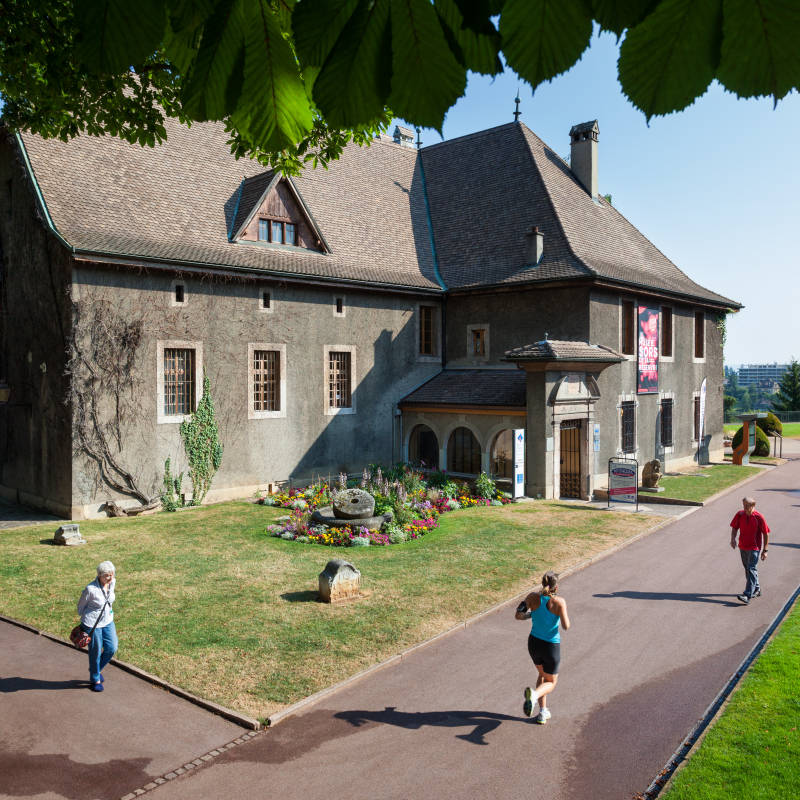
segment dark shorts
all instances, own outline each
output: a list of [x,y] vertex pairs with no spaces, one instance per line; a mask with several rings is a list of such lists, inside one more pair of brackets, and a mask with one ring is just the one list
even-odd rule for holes
[[541,666],[546,674],[554,675],[558,674],[560,659],[560,643],[548,642],[533,636],[529,634],[528,643],[528,652],[535,665]]

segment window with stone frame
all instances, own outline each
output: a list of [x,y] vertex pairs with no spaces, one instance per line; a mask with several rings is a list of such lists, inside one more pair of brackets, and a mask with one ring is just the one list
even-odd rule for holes
[[622,302],[622,320],[621,343],[622,353],[626,355],[634,355],[636,344],[636,323],[635,306],[634,302],[626,300]]
[[636,448],[636,436],[635,419],[636,405],[635,401],[625,401],[621,403],[620,413],[621,415],[621,452],[626,453],[635,452]]
[[328,377],[329,387],[329,407],[334,408],[350,408],[352,404],[351,389],[351,353],[330,351],[329,356],[329,373]]
[[280,411],[280,352],[274,351],[255,350],[253,354],[253,411]]
[[419,355],[437,356],[438,332],[436,321],[436,307],[432,306],[420,306],[420,330]]
[[196,407],[195,386],[195,351],[191,349],[171,349],[164,349],[164,416],[171,416],[185,415],[193,413]]
[[673,356],[673,309],[670,307],[662,307],[661,313],[662,317],[662,335],[661,354],[663,357],[670,358]]
[[475,329],[472,331],[473,335],[473,356],[482,356],[486,355],[486,333],[484,329]]
[[695,350],[694,357],[697,359],[703,359],[705,356],[705,313],[701,311],[695,313],[695,334],[694,338],[695,346]]
[[674,404],[672,399],[664,399],[661,404],[661,445],[664,447],[670,447],[674,445],[673,422],[673,410]]

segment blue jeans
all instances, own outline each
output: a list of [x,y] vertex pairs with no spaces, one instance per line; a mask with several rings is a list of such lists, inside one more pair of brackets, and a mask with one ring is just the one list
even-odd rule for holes
[[760,588],[757,569],[760,551],[740,550],[741,559],[745,569],[746,579],[746,587],[743,594],[750,598],[752,598]]
[[[118,647],[118,640],[114,623],[110,622],[107,626],[95,628],[89,648],[89,669],[91,682],[96,683],[100,681],[100,674],[114,655]],[[82,626],[88,635],[92,630]]]

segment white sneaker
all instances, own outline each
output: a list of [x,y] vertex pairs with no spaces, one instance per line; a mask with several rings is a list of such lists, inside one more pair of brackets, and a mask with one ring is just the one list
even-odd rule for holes
[[542,708],[539,713],[535,721],[538,724],[546,724],[547,720],[551,718],[551,714],[548,708]]

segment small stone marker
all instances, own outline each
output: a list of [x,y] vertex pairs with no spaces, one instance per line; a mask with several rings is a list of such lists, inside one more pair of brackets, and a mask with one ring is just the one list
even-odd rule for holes
[[81,537],[78,524],[67,524],[61,526],[56,532],[54,536],[54,543],[58,545],[75,546],[85,544],[86,540]]
[[359,597],[361,573],[351,564],[341,559],[332,559],[327,564],[324,571],[319,576],[319,598],[322,602],[334,603],[349,599]]

